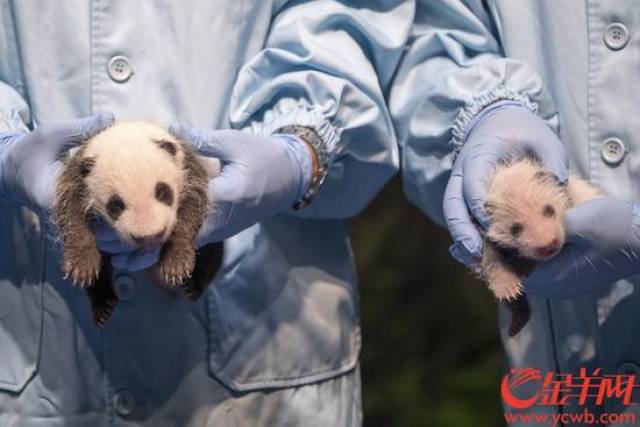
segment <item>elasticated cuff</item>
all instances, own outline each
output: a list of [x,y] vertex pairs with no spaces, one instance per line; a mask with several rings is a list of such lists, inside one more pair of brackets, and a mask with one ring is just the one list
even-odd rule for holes
[[325,114],[318,108],[310,105],[304,100],[298,100],[288,98],[280,100],[272,109],[265,112],[261,121],[252,121],[245,129],[257,134],[270,135],[276,134],[278,129],[289,126],[301,126],[311,128],[320,138],[325,146],[326,151],[332,159],[335,155],[338,143],[340,139],[340,132],[337,128]]
[[455,121],[452,130],[452,139],[451,141],[454,146],[456,151],[459,151],[464,143],[468,130],[474,119],[478,116],[488,107],[500,101],[511,101],[525,107],[535,114],[538,112],[538,104],[532,101],[527,95],[513,91],[503,86],[499,86],[493,89],[475,96],[471,103],[462,108]]

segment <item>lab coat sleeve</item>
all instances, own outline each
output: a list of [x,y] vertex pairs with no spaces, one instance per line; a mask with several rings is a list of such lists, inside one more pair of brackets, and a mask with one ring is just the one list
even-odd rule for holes
[[535,112],[557,130],[557,112],[537,72],[523,62],[503,56],[495,24],[481,0],[419,0],[412,34],[391,89],[389,103],[401,150],[404,188],[407,198],[439,224],[443,225],[442,200],[456,151],[462,145],[467,126],[486,107],[499,100],[512,100],[520,103]]
[[27,131],[27,125],[30,121],[30,113],[27,104],[17,91],[10,86],[0,81],[0,133],[11,131]]
[[279,1],[264,49],[241,69],[232,95],[230,117],[232,126],[263,134],[272,134],[283,126],[300,125],[314,129],[328,149],[331,165],[322,187],[309,206],[289,214],[314,218],[346,218],[354,215],[364,208],[377,192],[397,171],[399,164],[397,145],[384,95],[399,61],[413,22],[414,2],[403,0],[377,0],[357,1],[316,0],[312,1]]

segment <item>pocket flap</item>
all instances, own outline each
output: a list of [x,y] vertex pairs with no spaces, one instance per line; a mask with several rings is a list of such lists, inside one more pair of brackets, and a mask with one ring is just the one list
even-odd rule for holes
[[[208,293],[210,329],[210,372],[232,390],[243,391],[298,386],[334,377],[355,368],[360,348],[359,308],[354,275],[347,240],[338,238],[325,230],[312,254],[308,248],[299,247],[290,239],[286,245],[279,245],[277,240],[261,236],[251,240],[254,245],[250,254],[240,258],[244,260],[234,271],[221,274]],[[313,241],[312,232],[307,229],[302,235]],[[233,244],[227,244],[227,254],[234,255]],[[276,234],[283,238],[287,234]]]

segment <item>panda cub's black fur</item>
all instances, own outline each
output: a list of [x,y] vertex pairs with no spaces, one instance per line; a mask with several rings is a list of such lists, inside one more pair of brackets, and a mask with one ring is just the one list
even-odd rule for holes
[[190,146],[177,140],[165,130],[149,122],[118,122],[85,143],[66,164],[58,182],[52,217],[61,237],[64,255],[63,270],[65,276],[85,288],[90,300],[95,324],[102,328],[110,317],[118,301],[112,285],[113,273],[109,255],[99,252],[92,223],[98,218],[112,226],[124,241],[139,247],[161,245],[160,258],[157,267],[164,282],[182,291],[188,299],[196,299],[201,296],[221,266],[223,254],[223,243],[215,243],[196,249],[196,239],[211,205],[208,195],[208,187],[212,172],[202,160],[196,156]]

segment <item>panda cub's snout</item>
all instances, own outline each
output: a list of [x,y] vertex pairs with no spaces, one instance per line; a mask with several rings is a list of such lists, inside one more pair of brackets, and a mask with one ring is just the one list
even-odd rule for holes
[[114,227],[124,240],[135,246],[141,247],[159,245],[168,240],[176,222],[176,207],[175,191],[172,186],[165,182],[159,181],[154,184],[150,183],[143,185],[134,192],[111,195],[104,206],[106,212]]
[[129,239],[135,246],[150,246],[159,245],[168,240],[172,232],[176,222],[176,207],[174,203],[174,192],[171,186],[164,182],[158,182],[153,190],[154,198],[150,198],[145,200],[136,200],[129,214],[123,215],[123,222],[121,230],[128,234]]
[[[165,242],[168,238],[171,230],[169,228],[172,224],[167,224],[155,233],[154,232],[143,234],[132,234],[131,239],[136,245],[143,246],[157,245]],[[174,197],[174,192],[169,184],[162,182],[158,182],[155,186],[155,199],[159,202],[169,207],[173,207]]]
[[136,245],[142,246],[146,246],[160,244],[164,242],[165,238],[166,229],[155,234],[149,235],[132,235],[131,238]]

